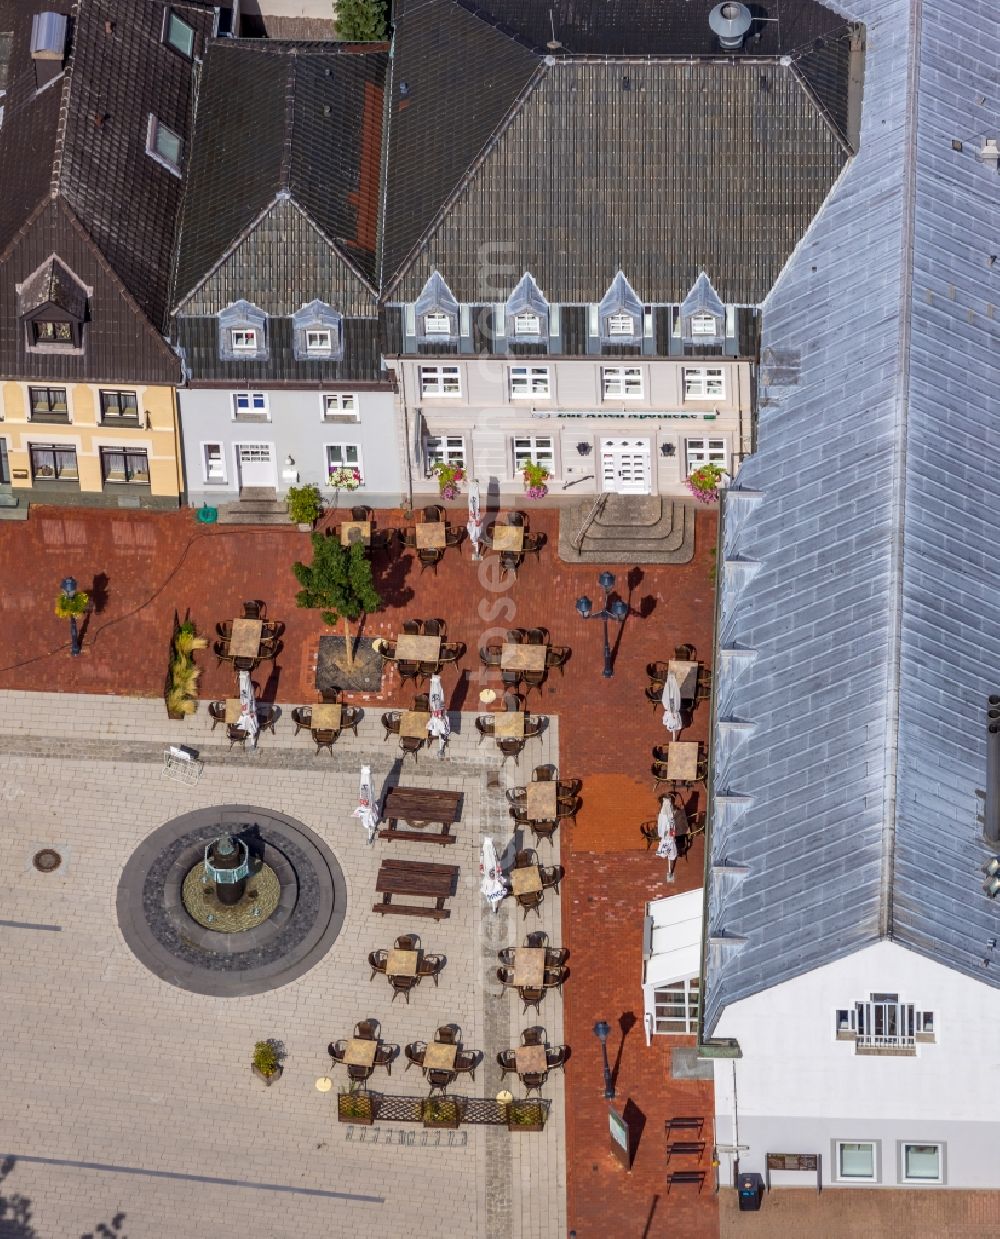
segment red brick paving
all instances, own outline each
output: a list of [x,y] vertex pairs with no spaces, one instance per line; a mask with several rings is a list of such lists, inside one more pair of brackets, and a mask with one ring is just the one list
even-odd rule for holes
[[[583,806],[576,828],[562,832],[564,939],[570,950],[571,980],[564,991],[567,1039],[574,1052],[567,1066],[568,1227],[581,1239],[654,1239],[665,1235],[716,1239],[720,1224],[709,1164],[703,1193],[685,1185],[667,1194],[664,1119],[677,1114],[703,1114],[711,1152],[711,1084],[670,1079],[670,1049],[685,1039],[657,1037],[647,1050],[642,1026],[641,933],[644,901],[701,885],[702,840],[678,863],[675,886],[663,883],[664,863],[645,850],[637,825],[658,807],[649,773],[650,747],[666,738],[659,714],[644,699],[645,663],[671,655],[674,645],[689,640],[708,658],[712,648],[715,512],[698,511],[695,559],[690,564],[613,570],[636,612],[625,624],[613,679],[602,678],[602,624],[578,619],[574,600],[585,591],[600,606],[599,567],[563,565],[556,557],[557,513],[532,509],[530,525],[550,538],[539,562],[529,557],[515,585],[498,586],[492,556],[477,568],[466,549],[448,551],[437,575],[421,571],[411,556],[376,563],[387,608],[365,625],[368,635],[395,633],[404,614],[447,618],[450,638],[467,641],[466,673],[445,672],[452,708],[475,709],[479,688],[477,646],[511,626],[545,625],[554,641],[574,650],[566,671],[529,698],[531,708],[560,715],[563,772],[584,779]],[[0,653],[0,688],[160,695],[173,613],[189,611],[205,635],[214,636],[215,622],[236,616],[244,598],[264,598],[270,617],[285,621],[284,652],[262,685],[266,698],[315,701],[313,677],[318,636],[327,630],[316,613],[297,610],[291,561],[309,554],[308,536],[293,530],[198,526],[190,510],[160,515],[35,507],[27,524],[0,523],[0,600],[4,638]],[[643,1126],[633,1170],[628,1176],[610,1154],[599,1047],[592,1026],[601,1017],[612,1025],[608,1052],[615,1063],[619,1108],[630,1100]],[[96,596],[79,659],[68,656],[67,625],[52,614],[59,581],[69,573]],[[233,686],[232,671],[203,655],[202,698],[226,696]],[[708,708],[701,704],[686,739],[706,739]],[[384,686],[384,700],[394,699],[399,685],[391,675]],[[379,513],[382,522],[400,524],[398,513]]]

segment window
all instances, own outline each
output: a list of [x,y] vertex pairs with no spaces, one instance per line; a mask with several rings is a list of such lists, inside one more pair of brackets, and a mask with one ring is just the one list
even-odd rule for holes
[[515,366],[510,368],[510,392],[511,398],[548,397],[550,393],[550,385],[549,368],[545,366]]
[[332,484],[339,471],[344,470],[355,472],[357,481],[363,484],[363,476],[361,452],[360,446],[356,444],[341,443],[326,445],[326,461],[328,482]]
[[902,1181],[906,1183],[939,1183],[943,1182],[942,1169],[942,1145],[935,1143],[904,1143],[902,1147]]
[[266,393],[258,391],[249,391],[233,393],[233,420],[269,421],[268,402]]
[[33,342],[37,345],[71,345],[75,343],[72,323],[66,322],[44,321],[31,322],[32,336]]
[[654,993],[655,1015],[654,1031],[658,1033],[692,1034],[697,1031],[699,992],[699,979],[696,977],[689,980],[683,980],[657,988]]
[[203,470],[204,481],[209,484],[225,484],[227,479],[222,444],[218,443],[203,443],[202,448]]
[[231,329],[230,335],[233,352],[256,352],[258,347],[257,340],[257,330],[252,328]]
[[102,475],[105,483],[131,483],[148,485],[150,480],[147,454],[144,449],[122,448],[101,448]]
[[838,1010],[836,1014],[836,1032],[838,1040],[854,1040],[858,1054],[892,1054],[915,1055],[917,1042],[935,1042],[935,1012],[916,1010],[913,1003],[899,1002],[899,994],[877,993],[871,994],[868,1002],[856,1002],[852,1007]]
[[607,323],[608,336],[634,336],[634,321],[631,315],[621,312],[617,312],[608,316]]
[[643,394],[642,370],[637,367],[604,367],[602,370],[604,399],[615,398],[634,399],[641,398]]
[[75,447],[29,445],[33,481],[78,481],[77,455]]
[[693,438],[686,441],[686,471],[688,475],[701,466],[709,463],[716,464],[725,469],[727,465],[727,459],[726,440],[719,438]]
[[40,387],[29,387],[29,398],[31,410],[31,421],[46,421],[69,422],[69,415],[66,389],[62,388]]
[[127,421],[133,423],[138,421],[137,393],[130,391],[100,390],[101,422]]
[[691,332],[693,336],[711,337],[715,337],[717,333],[717,320],[711,314],[703,313],[695,313],[691,319]]
[[327,393],[322,396],[323,419],[329,421],[359,421],[359,415],[357,397],[354,393]]
[[451,335],[451,320],[449,315],[440,311],[432,311],[424,316],[424,329],[425,335]]
[[167,44],[189,59],[193,57],[195,34],[194,29],[185,21],[176,15],[172,10],[167,10],[167,16],[164,37]]
[[180,176],[182,145],[181,138],[160,121],[153,114],[149,114],[146,149],[148,154],[175,174]]
[[456,435],[428,436],[425,441],[425,457],[428,470],[439,464],[446,464],[465,468],[466,461],[465,439],[462,434]]
[[541,328],[541,323],[538,315],[530,312],[518,314],[514,317],[514,335],[527,335],[534,336],[540,334]]
[[454,365],[442,365],[438,366],[423,366],[419,367],[420,381],[420,388],[422,396],[460,396],[461,390],[459,367]]
[[515,474],[521,473],[526,463],[532,463],[546,467],[551,477],[555,474],[554,440],[552,436],[542,436],[524,435],[513,437],[513,457]]
[[327,329],[311,329],[306,331],[306,349],[309,354],[327,353],[332,351],[332,332]]
[[720,368],[684,368],[683,372],[684,390],[684,398],[694,400],[725,399],[725,380],[724,371]]
[[838,1179],[846,1181],[876,1182],[876,1151],[875,1142],[850,1142],[836,1141],[837,1157],[836,1163]]

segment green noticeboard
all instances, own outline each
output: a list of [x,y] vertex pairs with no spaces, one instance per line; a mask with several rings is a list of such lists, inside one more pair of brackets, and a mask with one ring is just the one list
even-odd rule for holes
[[628,1125],[623,1118],[613,1107],[609,1106],[609,1128],[612,1145],[612,1151],[628,1172],[631,1168],[632,1158],[630,1131]]

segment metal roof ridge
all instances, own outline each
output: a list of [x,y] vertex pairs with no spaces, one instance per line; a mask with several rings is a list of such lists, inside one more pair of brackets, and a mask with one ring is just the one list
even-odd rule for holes
[[73,40],[69,55],[63,70],[63,80],[61,84],[59,114],[52,156],[52,173],[50,179],[50,199],[61,195],[62,156],[65,143],[69,115],[70,95],[72,89],[78,44],[79,12],[86,0],[75,0],[70,15],[74,27],[68,34]]

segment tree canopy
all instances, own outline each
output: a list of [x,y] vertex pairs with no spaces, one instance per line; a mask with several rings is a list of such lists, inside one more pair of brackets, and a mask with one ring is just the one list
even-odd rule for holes
[[387,36],[386,9],[384,0],[337,0],[335,5],[336,13],[336,30],[341,39],[350,42],[383,41]]
[[321,609],[324,622],[333,625],[341,621],[354,621],[381,608],[382,600],[374,584],[371,564],[365,554],[365,548],[359,542],[344,548],[338,539],[317,532],[312,535],[313,564],[293,563],[293,572],[302,589],[295,595],[298,607]]

